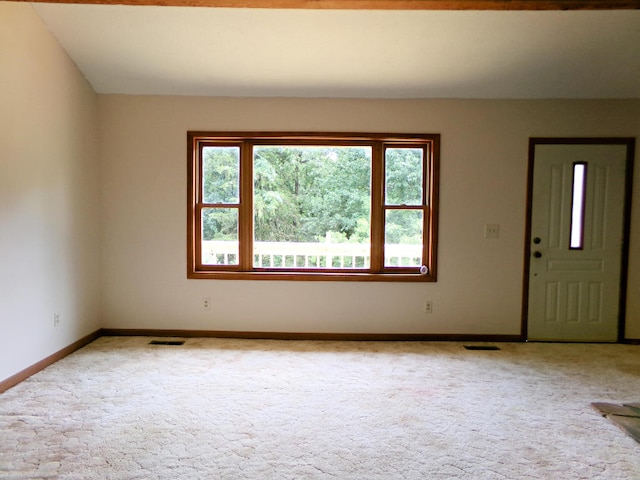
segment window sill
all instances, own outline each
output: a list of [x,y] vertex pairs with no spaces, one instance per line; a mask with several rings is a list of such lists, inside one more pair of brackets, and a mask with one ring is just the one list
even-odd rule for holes
[[301,272],[277,272],[271,271],[267,272],[193,271],[187,274],[188,279],[233,280],[257,280],[280,281],[339,281],[362,282],[435,282],[437,277],[433,274],[405,273],[331,273],[323,272],[319,273]]

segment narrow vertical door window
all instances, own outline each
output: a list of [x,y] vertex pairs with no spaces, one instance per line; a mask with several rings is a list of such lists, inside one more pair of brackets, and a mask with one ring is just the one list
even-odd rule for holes
[[570,249],[582,249],[584,241],[584,212],[586,192],[586,183],[587,167],[586,163],[578,162],[573,164],[572,202],[570,240]]

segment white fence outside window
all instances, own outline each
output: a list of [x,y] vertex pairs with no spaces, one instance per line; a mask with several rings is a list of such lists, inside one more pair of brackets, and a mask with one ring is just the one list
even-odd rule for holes
[[[254,263],[255,267],[279,268],[370,268],[370,244],[360,244],[320,242],[316,243],[290,242],[254,242]],[[237,264],[238,242],[232,241],[202,241],[202,260],[205,265],[224,265]],[[421,266],[422,245],[411,245],[385,244],[385,266]]]

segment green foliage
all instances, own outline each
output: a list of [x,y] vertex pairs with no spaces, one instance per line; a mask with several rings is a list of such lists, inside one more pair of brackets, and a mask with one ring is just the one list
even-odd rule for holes
[[203,240],[238,240],[238,210],[234,208],[208,208],[203,210],[202,214],[203,234]]
[[388,210],[385,222],[385,243],[394,244],[420,244],[422,241],[422,211],[414,210]]
[[239,200],[239,158],[240,152],[239,147],[205,147],[203,150],[203,199],[205,203],[219,204],[220,203],[237,203]]
[[421,205],[422,201],[422,149],[394,148],[390,148],[386,150],[385,167],[385,178],[386,200],[386,205]]
[[328,232],[334,239],[369,241],[369,226],[371,161],[369,148],[351,147],[336,148],[318,147],[268,147],[254,148],[254,220],[255,238],[260,241],[323,242]]

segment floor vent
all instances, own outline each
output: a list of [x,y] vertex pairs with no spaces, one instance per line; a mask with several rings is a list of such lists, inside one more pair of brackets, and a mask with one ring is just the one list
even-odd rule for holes
[[464,348],[468,350],[480,350],[491,351],[500,350],[500,348],[496,346],[485,346],[469,345],[465,345]]
[[161,345],[165,346],[166,345],[173,346],[177,346],[184,345],[185,341],[163,340],[153,340],[148,344],[151,345]]

